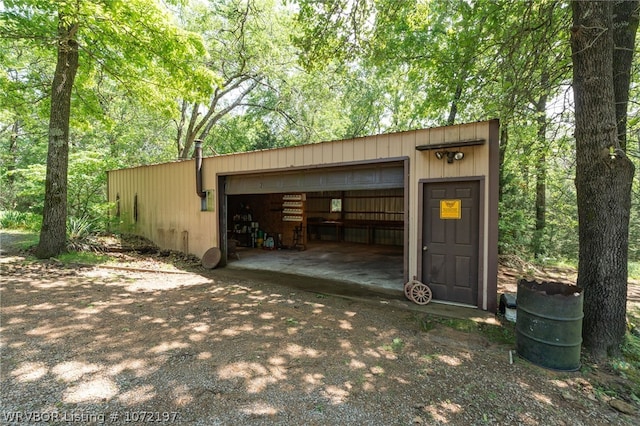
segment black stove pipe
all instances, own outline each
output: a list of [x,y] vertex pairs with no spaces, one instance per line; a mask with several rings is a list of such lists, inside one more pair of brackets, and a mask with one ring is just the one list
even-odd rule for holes
[[202,140],[196,138],[195,143],[194,153],[195,159],[196,187],[196,193],[200,198],[205,199],[206,197],[206,192],[203,191],[202,166],[203,161],[202,150]]

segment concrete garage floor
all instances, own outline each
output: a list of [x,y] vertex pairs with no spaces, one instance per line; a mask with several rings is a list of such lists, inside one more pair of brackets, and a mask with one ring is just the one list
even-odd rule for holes
[[332,295],[374,304],[382,303],[392,308],[453,318],[470,319],[478,322],[497,323],[494,314],[470,307],[464,307],[433,301],[426,305],[418,305],[405,299],[403,289],[403,247],[313,241],[305,251],[289,250],[267,250],[238,247],[239,260],[230,259],[227,267],[217,269],[215,273],[226,276],[240,276],[247,279],[258,279],[308,291]]
[[403,271],[403,246],[375,245],[314,241],[307,245],[307,249],[302,251],[294,250],[268,250],[239,247],[237,251],[240,259],[231,258],[227,267],[232,268],[271,271],[303,276],[319,278],[342,282],[346,286],[355,284],[369,288],[374,292],[402,295],[404,282]]

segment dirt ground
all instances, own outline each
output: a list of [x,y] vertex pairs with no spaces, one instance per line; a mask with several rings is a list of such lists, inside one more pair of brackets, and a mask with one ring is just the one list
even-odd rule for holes
[[[255,276],[227,270],[205,270],[191,259],[181,259],[177,268],[173,256],[118,254],[108,266],[66,266],[54,261],[35,261],[16,251],[5,234],[0,261],[1,424],[94,424],[167,423],[213,425],[481,425],[569,425],[638,424],[638,404],[630,399],[630,384],[614,374],[586,365],[578,372],[556,372],[540,368],[514,355],[510,363],[511,344],[500,343],[484,327],[461,332],[446,321],[397,307],[385,299],[353,300],[293,288],[276,275]],[[501,288],[507,290],[520,272],[514,267],[501,267]],[[571,279],[571,271],[555,271],[554,277]],[[612,408],[624,402],[628,415]]]

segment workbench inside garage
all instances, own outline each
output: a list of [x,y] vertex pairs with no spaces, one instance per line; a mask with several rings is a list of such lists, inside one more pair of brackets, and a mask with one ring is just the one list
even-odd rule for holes
[[[326,220],[322,218],[307,218],[307,233],[309,240],[329,240],[341,242],[345,241],[356,242],[362,242],[368,244],[389,244],[394,240],[398,240],[398,236],[393,235],[404,230],[404,221],[356,220]],[[361,241],[352,241],[355,239]]]

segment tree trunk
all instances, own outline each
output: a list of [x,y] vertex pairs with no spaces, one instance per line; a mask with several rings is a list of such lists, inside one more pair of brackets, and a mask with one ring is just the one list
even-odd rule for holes
[[20,120],[16,119],[13,124],[11,130],[8,149],[7,172],[7,179],[9,187],[13,188],[13,185],[15,181],[15,176],[12,172],[16,169],[17,157],[18,134],[20,130]]
[[[544,239],[546,224],[546,197],[547,163],[546,159],[547,147],[546,139],[547,121],[546,113],[547,103],[547,95],[545,94],[540,96],[536,104],[537,137],[536,180],[535,220],[535,228],[533,242],[533,252],[536,259],[540,258],[545,254]],[[541,77],[541,87],[546,88],[548,85],[548,76],[544,72]]]
[[639,22],[638,8],[639,4],[638,0],[633,1],[626,0],[615,2],[613,14],[614,42],[613,76],[616,105],[616,118],[620,148],[626,152],[627,139],[626,135],[627,121],[627,111],[629,95],[629,90],[636,34]]
[[461,98],[462,92],[462,85],[461,83],[456,86],[456,88],[453,99],[452,98],[449,114],[446,123],[446,125],[450,126],[454,125],[458,110],[458,105]]
[[66,244],[67,193],[67,181],[69,141],[69,131],[71,96],[74,81],[78,66],[78,48],[75,38],[77,30],[77,23],[71,24],[65,22],[64,16],[58,15],[58,30],[57,63],[52,85],[47,164],[43,221],[40,236],[40,240],[35,255],[40,258],[48,258],[64,252]]
[[575,101],[576,177],[579,228],[579,261],[577,285],[584,290],[583,338],[585,347],[596,360],[618,354],[625,335],[629,217],[631,201],[631,185],[634,173],[634,166],[621,149],[618,141],[613,76],[613,57],[614,45],[612,29],[613,2],[574,1],[572,5],[573,11],[573,26],[571,30],[571,42],[573,65],[573,85]]
[[506,181],[504,168],[506,153],[508,147],[509,139],[508,126],[504,121],[501,125],[500,133],[499,154],[499,202],[503,201],[504,189],[506,186]]

